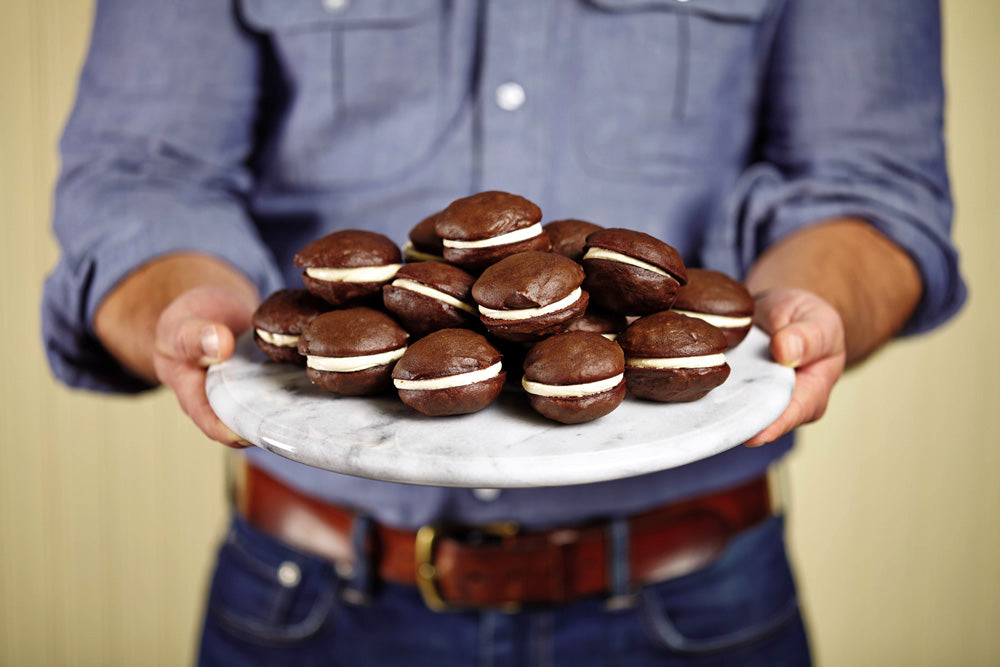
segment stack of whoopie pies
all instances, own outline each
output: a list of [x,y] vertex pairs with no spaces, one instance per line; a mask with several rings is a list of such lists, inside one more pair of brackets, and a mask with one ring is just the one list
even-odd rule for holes
[[402,250],[382,234],[358,230],[338,231],[311,242],[295,256],[294,265],[303,269],[304,290],[279,290],[263,301],[253,317],[254,339],[273,361],[305,365],[309,379],[324,390],[343,395],[368,395],[394,388],[405,404],[429,416],[475,413],[497,399],[506,381],[518,380],[528,403],[541,415],[562,423],[583,423],[611,413],[629,393],[639,399],[667,402],[695,401],[725,381],[730,371],[724,353],[746,337],[753,319],[753,300],[743,285],[722,273],[686,267],[676,249],[649,234],[570,218],[541,225],[541,209],[524,197],[492,190],[460,199],[416,224]]

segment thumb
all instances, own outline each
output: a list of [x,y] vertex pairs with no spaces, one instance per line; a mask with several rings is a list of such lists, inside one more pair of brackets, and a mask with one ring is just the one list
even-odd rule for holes
[[157,325],[156,346],[158,352],[168,359],[205,366],[231,357],[235,343],[235,336],[249,328],[252,315],[251,306],[228,292],[215,288],[199,288],[185,293],[173,301],[162,314]]
[[159,353],[172,360],[205,366],[220,362],[230,357],[234,348],[234,336],[231,330],[224,325],[213,321],[193,317],[185,319],[173,321],[158,331],[157,342],[157,349]]
[[844,352],[843,324],[838,312],[827,302],[811,292],[797,289],[778,289],[769,291],[758,298],[755,311],[755,323],[771,335],[770,352],[777,363],[795,368],[799,368]]

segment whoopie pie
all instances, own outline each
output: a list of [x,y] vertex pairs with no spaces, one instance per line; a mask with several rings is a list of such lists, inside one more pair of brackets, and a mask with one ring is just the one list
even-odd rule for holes
[[314,384],[330,392],[346,395],[363,395],[377,393],[390,386],[393,366],[406,350],[409,334],[387,314],[367,307],[357,307],[332,311],[318,316],[309,323],[299,340],[299,353],[306,357],[307,375]]
[[363,230],[341,230],[325,236],[310,243],[296,254],[293,261],[295,267],[304,268],[303,281],[308,290],[336,307],[381,302],[381,286],[392,279],[402,262],[400,250],[389,238],[379,233]]
[[586,239],[589,234],[602,230],[602,226],[586,221],[575,219],[564,219],[550,222],[542,226],[550,238],[551,246],[551,251],[560,254],[578,262],[582,259],[585,251]]
[[628,315],[644,315],[668,309],[674,301],[678,288],[686,282],[685,264],[676,249],[651,235],[639,231],[617,228],[610,228],[590,234],[587,238],[586,251],[581,262],[587,275],[584,285],[594,303],[610,310]]
[[663,311],[637,319],[618,336],[617,341],[625,353],[625,377],[629,392],[639,398],[665,402],[686,402],[701,398],[728,378],[730,371],[724,352],[727,348],[727,339],[720,330],[707,322],[670,311]]
[[565,323],[582,315],[588,305],[588,294],[581,287],[585,272],[577,263],[561,255],[538,251],[528,251],[509,256],[488,267],[473,285],[472,294],[478,306],[481,321],[491,334],[508,340],[519,341],[537,340],[560,331]]
[[435,232],[442,239],[444,260],[475,272],[503,258],[516,253],[530,250],[549,251],[550,242],[540,223],[542,213],[537,205],[521,196],[499,191],[485,191],[454,201],[436,217]]
[[614,340],[621,331],[625,329],[628,323],[626,316],[597,307],[591,303],[581,317],[570,321],[564,325],[563,331],[583,331],[597,333],[610,340]]
[[433,416],[464,414],[481,410],[496,399],[503,388],[505,377],[501,354],[483,335],[467,329],[442,329],[431,333],[411,345],[396,365],[392,373],[393,383],[402,402],[423,414]]
[[420,337],[438,329],[460,327],[478,326],[478,312],[471,295],[471,289],[475,279],[472,275],[455,266],[435,261],[426,261],[408,264],[400,268],[392,282],[382,287],[385,308],[398,319],[405,329],[415,337]]
[[678,290],[672,309],[676,312],[707,321],[722,330],[727,339],[729,348],[733,348],[745,338],[751,328],[754,311],[754,301],[745,285],[721,272],[691,267],[687,272],[688,282]]
[[408,262],[431,261],[443,261],[443,249],[442,240],[434,230],[440,211],[426,218],[412,228],[408,235],[408,239],[404,244],[402,250],[404,259]]
[[528,395],[531,406],[539,413],[558,422],[572,424],[590,421],[610,413],[622,402],[626,393],[624,354],[620,346],[597,333],[577,331],[553,335],[535,344],[525,358],[522,386]]
[[300,355],[297,348],[300,335],[311,320],[331,308],[328,303],[303,289],[281,289],[271,294],[258,306],[253,315],[254,339],[262,351],[275,361],[301,364],[305,364],[305,358]]

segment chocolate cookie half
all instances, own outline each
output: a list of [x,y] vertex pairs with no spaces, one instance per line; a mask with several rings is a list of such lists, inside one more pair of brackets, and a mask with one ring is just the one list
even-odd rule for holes
[[617,341],[625,353],[625,377],[629,392],[640,398],[665,402],[681,402],[697,400],[728,379],[730,368],[723,355],[727,347],[726,337],[720,330],[706,322],[670,311],[663,311],[636,320],[620,334]]
[[303,281],[309,291],[337,307],[381,302],[381,286],[391,280],[401,265],[402,259],[399,248],[385,235],[363,230],[342,230],[313,241],[296,254],[293,261],[295,267],[304,268]]
[[688,283],[679,289],[672,309],[676,312],[703,320],[719,328],[726,336],[729,348],[733,348],[745,338],[751,328],[754,311],[754,300],[745,286],[727,275],[717,271],[695,268],[687,269]]
[[473,285],[472,292],[480,313],[480,319],[490,333],[504,339],[516,341],[537,340],[560,331],[565,323],[582,315],[588,305],[588,294],[580,287],[584,277],[583,269],[570,259],[554,253],[529,251],[507,257],[487,268]]
[[482,335],[467,329],[443,329],[431,333],[410,346],[393,370],[392,377],[400,398],[405,404],[426,415],[435,416],[465,414],[480,410],[495,400],[501,392],[505,379],[501,355]]
[[443,247],[442,240],[435,231],[435,224],[441,213],[439,212],[426,218],[412,228],[408,235],[408,241],[404,243],[402,250],[404,259],[408,262],[433,261],[443,261]]
[[391,317],[379,311],[364,307],[358,307],[328,312],[313,319],[306,328],[299,340],[299,353],[306,357],[307,375],[313,383],[330,392],[347,395],[363,395],[376,393],[390,386],[393,367],[406,350],[409,336]]
[[530,250],[549,251],[550,242],[540,223],[542,213],[538,206],[523,197],[500,191],[487,191],[456,200],[438,215],[435,225],[436,234],[442,239],[444,260],[474,272],[478,272],[496,261],[516,253]]
[[252,320],[255,341],[262,351],[275,361],[301,364],[305,364],[305,358],[299,354],[297,348],[300,335],[311,320],[330,309],[329,304],[303,289],[283,289],[270,294],[255,310]]
[[594,303],[610,310],[628,315],[644,315],[668,309],[674,301],[678,288],[686,282],[686,273],[683,261],[676,249],[648,234],[633,230],[610,228],[590,234],[587,238],[586,251],[581,262],[587,275],[584,285]]
[[564,331],[581,331],[597,333],[610,340],[615,340],[618,334],[627,327],[628,321],[626,317],[619,313],[614,313],[589,304],[582,317],[572,320],[564,326]]
[[611,412],[620,405],[626,394],[624,354],[619,345],[596,333],[578,331],[556,334],[534,345],[525,359],[522,386],[528,395],[531,406],[539,413],[553,420],[568,424],[582,423],[596,419]]
[[560,254],[578,262],[582,259],[586,249],[586,239],[589,234],[602,230],[602,226],[586,221],[575,219],[564,219],[549,222],[543,226],[551,241],[551,251]]
[[427,261],[408,264],[400,269],[391,283],[383,286],[383,298],[386,309],[396,317],[407,331],[417,338],[439,329],[478,325],[478,313],[470,291],[476,278],[459,268],[442,262]]

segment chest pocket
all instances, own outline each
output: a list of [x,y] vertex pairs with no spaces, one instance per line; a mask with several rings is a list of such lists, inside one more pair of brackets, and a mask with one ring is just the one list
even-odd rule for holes
[[283,90],[282,109],[273,115],[274,122],[265,129],[268,145],[265,177],[270,181],[300,189],[332,189],[374,184],[396,178],[432,153],[461,104],[461,95],[448,87],[447,29],[441,0],[239,0],[244,24],[269,40]]
[[580,95],[576,145],[585,169],[603,177],[625,180],[658,181],[698,177],[701,170],[737,160],[747,149],[752,136],[761,72],[761,49],[768,32],[766,24],[773,0],[581,0],[577,61]]

